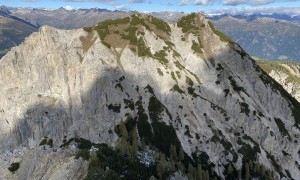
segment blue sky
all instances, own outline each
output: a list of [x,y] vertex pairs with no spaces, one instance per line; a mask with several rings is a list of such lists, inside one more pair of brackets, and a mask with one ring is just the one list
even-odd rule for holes
[[246,11],[244,10],[253,11],[265,11],[267,12],[271,10],[280,12],[281,11],[289,11],[290,7],[296,14],[300,14],[300,0],[0,0],[0,5],[15,7],[26,7],[43,8],[47,8],[56,9],[60,7],[64,7],[68,9],[75,8],[91,8],[95,7],[108,9],[113,10],[132,10],[153,12],[154,11],[182,11],[187,13],[192,12],[204,11],[209,12],[224,10],[231,11]]

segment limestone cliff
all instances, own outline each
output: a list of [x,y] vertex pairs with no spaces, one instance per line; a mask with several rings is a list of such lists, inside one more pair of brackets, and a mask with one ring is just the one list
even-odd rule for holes
[[[81,179],[86,172],[80,172],[72,177],[59,171],[54,166],[48,169],[49,163],[56,162],[57,166],[70,167],[70,172],[76,172],[79,166],[84,166],[86,161],[72,159],[76,154],[59,147],[67,138],[80,137],[95,143],[104,143],[114,147],[120,138],[114,128],[123,120],[135,119],[139,142],[146,141],[166,153],[171,143],[183,148],[188,156],[195,161],[197,156],[206,157],[213,173],[222,178],[227,177],[226,169],[230,163],[237,170],[242,168],[245,162],[259,163],[274,173],[275,180],[283,177],[296,179],[300,176],[299,165],[299,140],[300,104],[293,98],[277,83],[259,68],[251,58],[236,44],[212,26],[204,15],[192,14],[184,17],[174,24],[169,24],[150,16],[138,14],[121,19],[105,21],[94,27],[67,31],[45,26],[26,39],[24,43],[14,48],[0,60],[0,97],[1,101],[0,106],[0,178],[15,179],[25,179],[31,177],[42,179],[65,177]],[[49,150],[41,150],[40,141],[46,137],[53,140],[53,148]],[[7,169],[14,160],[20,162],[20,169],[12,175]],[[27,166],[30,159],[34,166]],[[62,161],[52,160],[60,156]],[[45,156],[40,160],[35,156]]]

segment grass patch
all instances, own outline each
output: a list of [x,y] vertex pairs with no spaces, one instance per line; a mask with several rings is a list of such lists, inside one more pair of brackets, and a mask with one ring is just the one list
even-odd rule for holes
[[192,43],[192,47],[191,45],[192,50],[196,53],[198,53],[202,54],[204,52],[200,49],[202,48],[201,44],[196,42],[196,41],[193,40]]
[[195,14],[197,13],[192,13],[192,14],[185,16],[181,18],[177,21],[177,26],[182,28],[182,32],[185,33],[191,30],[196,29],[198,28],[193,24],[195,24],[194,22],[197,15]]
[[181,94],[185,94],[186,93],[182,90],[180,88],[176,83],[173,87],[174,88],[172,88],[169,90],[175,92],[175,91]]
[[154,58],[158,60],[161,64],[165,65],[169,62],[168,61],[166,58],[167,55],[165,51],[163,50],[161,50],[159,51],[154,54]]
[[161,69],[159,68],[157,68],[157,71],[160,76],[163,76],[164,75]]

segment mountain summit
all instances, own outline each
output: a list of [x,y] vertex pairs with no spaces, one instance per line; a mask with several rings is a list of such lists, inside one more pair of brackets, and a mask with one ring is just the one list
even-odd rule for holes
[[[242,178],[259,177],[267,179],[294,178],[299,177],[299,142],[300,104],[277,83],[258,67],[246,52],[240,46],[214,27],[203,14],[191,14],[183,17],[173,24],[169,24],[154,17],[142,14],[136,14],[122,19],[108,20],[95,26],[76,30],[59,30],[46,25],[26,39],[24,43],[11,49],[0,61],[0,98],[0,115],[2,122],[0,126],[0,178],[15,179],[80,179],[84,178],[91,179],[107,177],[134,179],[164,178],[168,177],[196,179],[209,178]],[[8,172],[7,167],[15,174]]]

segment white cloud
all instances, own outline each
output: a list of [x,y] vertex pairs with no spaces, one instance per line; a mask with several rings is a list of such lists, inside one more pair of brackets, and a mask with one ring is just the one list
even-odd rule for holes
[[251,0],[249,3],[249,4],[254,6],[261,5],[269,4],[275,2],[275,0]]
[[224,0],[223,4],[226,5],[234,5],[232,6],[242,4],[246,4],[248,0]]
[[215,3],[214,2],[214,0],[196,0],[195,3],[197,5],[207,5]]
[[177,4],[180,6],[182,6],[190,4],[190,1],[188,0],[182,0]]

